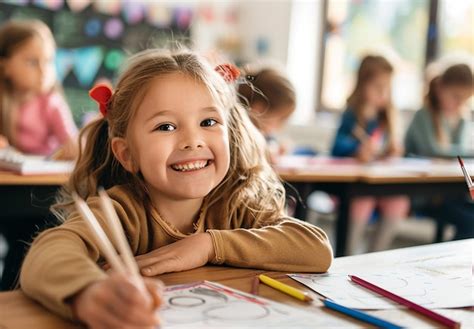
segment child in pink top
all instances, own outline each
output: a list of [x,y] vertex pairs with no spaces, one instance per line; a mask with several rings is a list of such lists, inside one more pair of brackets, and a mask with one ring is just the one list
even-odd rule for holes
[[10,145],[25,153],[44,155],[49,155],[59,149],[58,157],[65,159],[75,158],[77,152],[76,136],[77,132],[69,107],[62,96],[56,81],[54,65],[55,46],[54,39],[48,27],[40,21],[9,21],[0,28],[0,148]]

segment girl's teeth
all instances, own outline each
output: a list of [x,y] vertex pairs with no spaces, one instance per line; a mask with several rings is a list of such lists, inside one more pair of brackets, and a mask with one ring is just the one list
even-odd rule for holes
[[205,167],[207,163],[207,161],[198,161],[200,162],[188,163],[181,165],[172,165],[173,169],[180,171],[189,171],[194,170],[201,169]]

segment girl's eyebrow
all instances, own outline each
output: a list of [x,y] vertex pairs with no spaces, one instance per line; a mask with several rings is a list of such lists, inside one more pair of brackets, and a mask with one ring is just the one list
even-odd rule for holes
[[213,112],[220,113],[217,107],[213,106],[209,106],[209,107],[202,108],[201,111],[206,112]]
[[[173,111],[167,110],[162,110],[152,114],[149,118],[144,121],[146,122],[150,121],[153,119],[157,117],[166,115],[168,114],[173,115]],[[208,112],[220,114],[220,113],[217,107],[213,106],[210,106],[200,109],[201,112]]]
[[147,119],[144,121],[146,122],[150,121],[156,117],[161,116],[163,116],[167,114],[171,114],[172,112],[173,111],[166,110],[162,110],[154,113]]

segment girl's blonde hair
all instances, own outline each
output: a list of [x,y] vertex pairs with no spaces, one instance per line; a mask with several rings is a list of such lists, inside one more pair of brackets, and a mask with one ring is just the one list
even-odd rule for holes
[[[365,97],[364,95],[367,84],[371,82],[376,77],[381,74],[393,74],[394,69],[387,59],[381,56],[369,55],[362,59],[358,72],[357,77],[356,85],[352,93],[347,100],[348,107],[354,111],[358,124],[365,128],[367,121],[364,116],[363,109],[365,101]],[[385,107],[379,113],[379,118],[384,126],[386,127],[388,134],[388,143],[389,147],[393,146],[395,142],[397,114],[390,97]]]
[[473,74],[470,67],[465,64],[457,64],[449,67],[439,76],[432,79],[429,85],[428,91],[425,98],[425,106],[432,114],[433,126],[434,124],[436,139],[441,146],[447,146],[448,144],[447,136],[442,128],[441,120],[441,107],[437,89],[439,88],[454,87],[473,88]]
[[[46,24],[39,20],[13,20],[5,23],[0,29],[0,135],[4,135],[11,142],[13,135],[13,109],[11,105],[12,99],[13,87],[5,75],[4,61],[14,54],[16,51],[33,37],[40,37],[45,42],[49,42],[55,47],[54,37]],[[52,88],[60,90],[59,84]]]
[[171,52],[153,49],[141,52],[130,58],[126,67],[119,79],[109,104],[106,118],[99,119],[91,123],[82,130],[80,136],[81,143],[85,139],[85,145],[80,153],[75,169],[53,210],[64,219],[70,211],[71,202],[69,193],[75,191],[83,198],[96,195],[98,186],[109,188],[115,185],[124,185],[139,203],[145,201],[145,207],[149,208],[150,202],[142,175],[131,173],[125,170],[113,155],[110,142],[113,137],[127,137],[128,126],[147,90],[150,81],[156,77],[174,73],[182,73],[205,85],[214,99],[226,111],[229,134],[230,158],[229,169],[223,181],[206,197],[209,211],[218,213],[223,219],[228,220],[242,215],[242,209],[246,209],[258,220],[272,220],[283,215],[285,196],[284,189],[278,177],[271,168],[265,157],[265,140],[250,120],[244,108],[238,103],[235,90],[225,82],[223,78],[195,53],[185,50]]

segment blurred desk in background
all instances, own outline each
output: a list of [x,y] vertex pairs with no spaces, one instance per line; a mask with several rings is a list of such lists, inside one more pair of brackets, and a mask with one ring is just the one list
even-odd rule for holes
[[8,250],[4,260],[4,268],[0,288],[3,290],[9,289],[14,281],[25,252],[27,248],[26,242],[30,242],[32,237],[36,232],[54,224],[55,222],[49,211],[49,207],[54,201],[56,193],[59,189],[68,180],[68,175],[64,174],[44,175],[21,175],[10,172],[0,171],[0,233],[5,237],[8,246]]
[[[281,158],[275,169],[283,181],[287,182],[296,189],[304,202],[313,191],[320,190],[339,197],[339,207],[337,211],[336,234],[336,245],[335,256],[342,256],[346,255],[346,243],[349,226],[349,207],[351,199],[358,196],[374,195],[378,196],[397,195],[436,197],[447,199],[462,198],[468,191],[461,169],[457,161],[434,161],[423,159],[396,159],[368,164],[360,164],[353,159],[345,158],[288,156]],[[305,220],[307,208],[298,201],[294,217]],[[465,161],[466,168],[470,173],[474,173],[474,161]],[[441,235],[438,231],[437,236]]]

